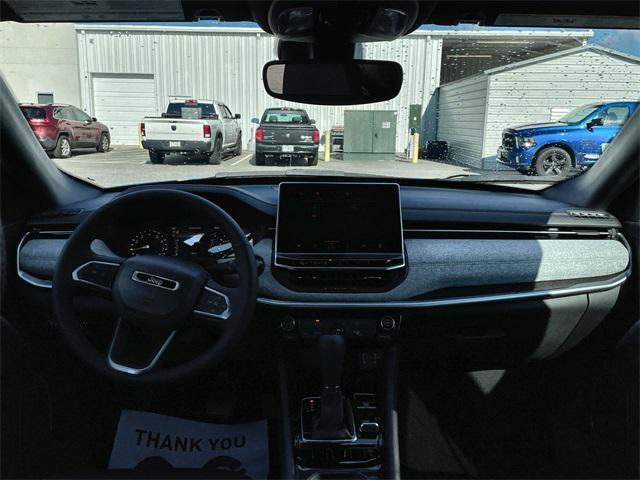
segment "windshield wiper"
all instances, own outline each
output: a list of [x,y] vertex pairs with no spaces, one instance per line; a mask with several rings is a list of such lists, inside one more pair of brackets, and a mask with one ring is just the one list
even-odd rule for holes
[[445,177],[438,178],[435,180],[448,180],[460,178],[463,178],[471,176],[478,176],[480,175],[469,173],[459,173],[461,174],[456,174]]

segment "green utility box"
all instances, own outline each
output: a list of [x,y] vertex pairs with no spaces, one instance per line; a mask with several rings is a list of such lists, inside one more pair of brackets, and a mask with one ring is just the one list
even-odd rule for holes
[[386,110],[371,111],[355,110],[346,110],[344,114],[344,133],[343,160],[395,160],[396,133],[397,112]]
[[408,123],[409,129],[414,130],[414,133],[419,131],[421,126],[421,112],[422,106],[419,104],[411,104],[409,107],[409,121]]

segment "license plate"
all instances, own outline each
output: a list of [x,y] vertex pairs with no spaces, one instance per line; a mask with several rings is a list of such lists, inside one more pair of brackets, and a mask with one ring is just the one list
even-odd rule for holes
[[181,146],[181,142],[179,141],[169,141],[169,147],[179,147]]
[[289,152],[289,153],[294,151],[294,146],[292,145],[283,145],[281,151],[284,152]]

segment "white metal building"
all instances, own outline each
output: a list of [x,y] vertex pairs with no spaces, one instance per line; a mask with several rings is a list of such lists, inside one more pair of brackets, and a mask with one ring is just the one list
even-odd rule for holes
[[[262,68],[265,63],[276,58],[276,39],[255,28],[148,26],[120,26],[76,25],[82,108],[111,127],[113,144],[137,144],[137,126],[144,115],[160,115],[170,97],[181,96],[224,101],[234,113],[241,113],[245,144],[254,131],[250,119],[260,116],[265,108],[286,104],[266,95],[262,85]],[[396,150],[402,151],[408,142],[409,104],[423,105],[423,132],[430,138],[435,138],[435,106],[433,95],[440,83],[442,67],[450,56],[455,60],[448,68],[454,68],[466,59],[444,53],[467,39],[468,45],[483,49],[482,41],[493,41],[484,48],[514,50],[513,41],[525,42],[530,48],[520,50],[531,55],[541,55],[546,52],[580,45],[593,34],[587,30],[570,32],[536,30],[482,31],[419,30],[409,36],[393,42],[369,43],[362,46],[362,57],[398,61],[404,68],[404,84],[398,97],[388,102],[345,108],[396,110],[398,117]],[[303,105],[322,131],[343,123],[344,107]],[[502,53],[494,58],[503,63],[507,61]]]
[[566,50],[519,62],[486,70],[482,73],[444,85],[439,88],[437,139],[448,142],[452,159],[475,167],[490,168],[495,165],[496,152],[500,144],[503,129],[524,124],[554,120],[574,107],[598,101],[640,100],[640,58],[593,45],[589,45]]

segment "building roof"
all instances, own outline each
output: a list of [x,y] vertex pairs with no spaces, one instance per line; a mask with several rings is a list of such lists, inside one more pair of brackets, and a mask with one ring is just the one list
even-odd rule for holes
[[618,57],[624,60],[640,64],[640,58],[633,55],[596,45],[586,45],[564,50],[541,56],[513,63],[493,68],[486,70],[482,73],[489,75],[523,67],[533,64],[543,62],[584,51],[592,51]]

